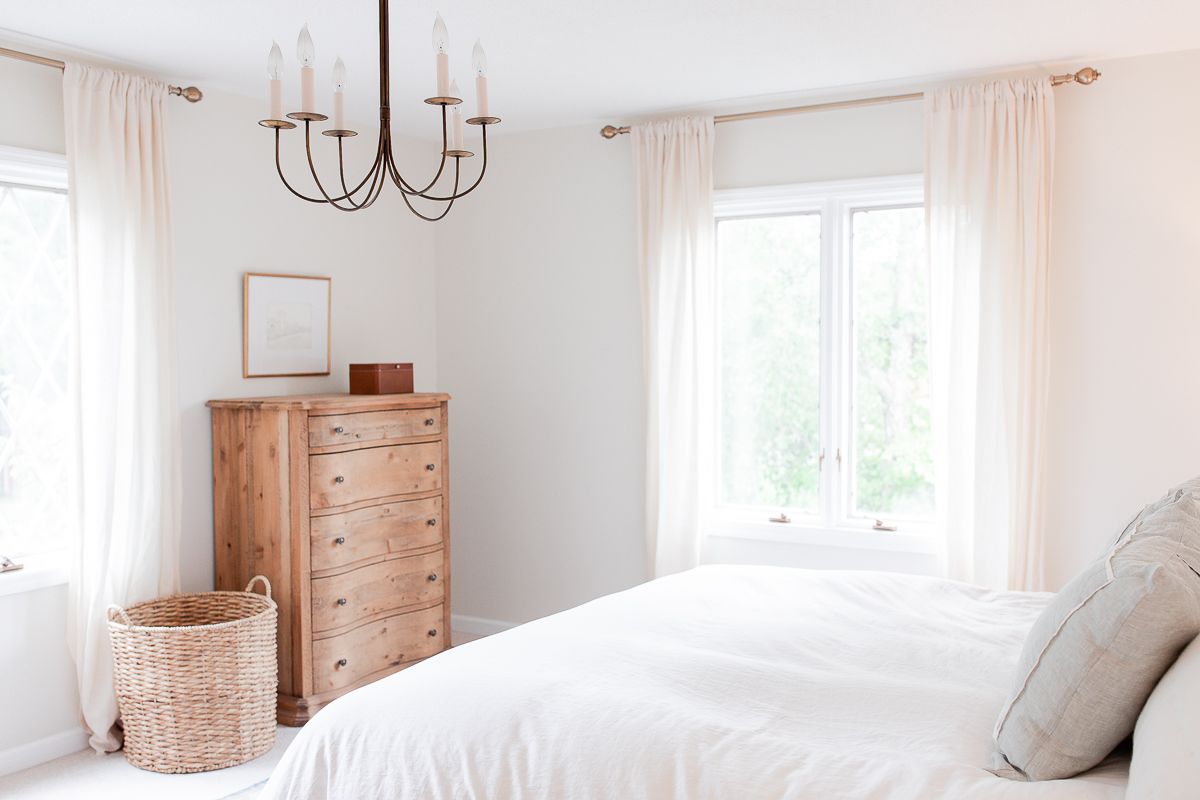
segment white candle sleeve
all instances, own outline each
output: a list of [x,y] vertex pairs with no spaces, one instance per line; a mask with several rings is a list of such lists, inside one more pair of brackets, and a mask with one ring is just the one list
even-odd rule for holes
[[274,120],[283,120],[282,103],[282,81],[279,79],[270,79],[270,104],[269,119]]
[[333,97],[334,101],[334,128],[340,130],[345,130],[344,99],[344,92],[335,92]]
[[311,113],[315,111],[315,70],[311,67],[301,67],[301,110],[307,113]]
[[449,83],[450,85],[448,53],[436,53],[437,80],[437,97],[445,97],[449,96]]
[[487,88],[487,76],[480,75],[476,77],[477,107],[477,117],[490,117],[489,110]]
[[463,119],[462,114],[457,112],[452,114],[451,142],[449,150],[463,150],[463,142],[464,138],[463,129]]

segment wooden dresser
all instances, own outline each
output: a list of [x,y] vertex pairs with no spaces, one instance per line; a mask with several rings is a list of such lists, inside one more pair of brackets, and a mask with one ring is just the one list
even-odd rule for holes
[[450,645],[450,576],[447,394],[337,395],[332,394],[209,401],[212,412],[216,588],[242,590],[253,574],[267,575],[279,606],[279,722],[301,725],[333,698],[438,653]]

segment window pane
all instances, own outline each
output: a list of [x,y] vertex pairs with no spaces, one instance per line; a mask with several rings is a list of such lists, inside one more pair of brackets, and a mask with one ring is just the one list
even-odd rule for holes
[[4,288],[0,293],[0,552],[9,556],[61,547],[67,518],[66,496],[69,476],[69,414],[65,403],[68,375],[69,321],[72,317],[69,264],[67,258],[67,196],[59,192],[0,184],[0,283]]
[[720,500],[727,504],[796,509],[816,513],[818,508],[820,247],[820,215],[810,214],[795,216],[726,220],[718,224],[720,388]]
[[855,515],[909,518],[932,517],[934,503],[928,347],[929,307],[927,271],[924,259],[923,208],[915,207],[859,211],[852,213],[853,393],[852,430],[853,446],[852,510]]

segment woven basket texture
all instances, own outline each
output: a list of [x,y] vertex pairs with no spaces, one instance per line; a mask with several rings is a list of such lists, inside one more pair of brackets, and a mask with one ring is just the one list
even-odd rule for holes
[[276,646],[277,605],[270,598],[270,585],[261,577],[268,594],[224,591],[173,595],[133,605],[126,609],[109,607],[108,625],[113,654],[115,685],[122,720],[126,760],[140,768],[163,773],[190,773],[230,767],[258,757],[270,749],[275,742],[277,675]]

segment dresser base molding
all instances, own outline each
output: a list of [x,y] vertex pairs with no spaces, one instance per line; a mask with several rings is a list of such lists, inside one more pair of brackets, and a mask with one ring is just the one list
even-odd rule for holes
[[253,575],[264,574],[271,582],[279,606],[277,719],[283,725],[301,726],[333,699],[434,655],[450,645],[450,524],[448,436],[448,394],[349,395],[334,394],[212,401],[215,573],[216,589],[242,589]]

